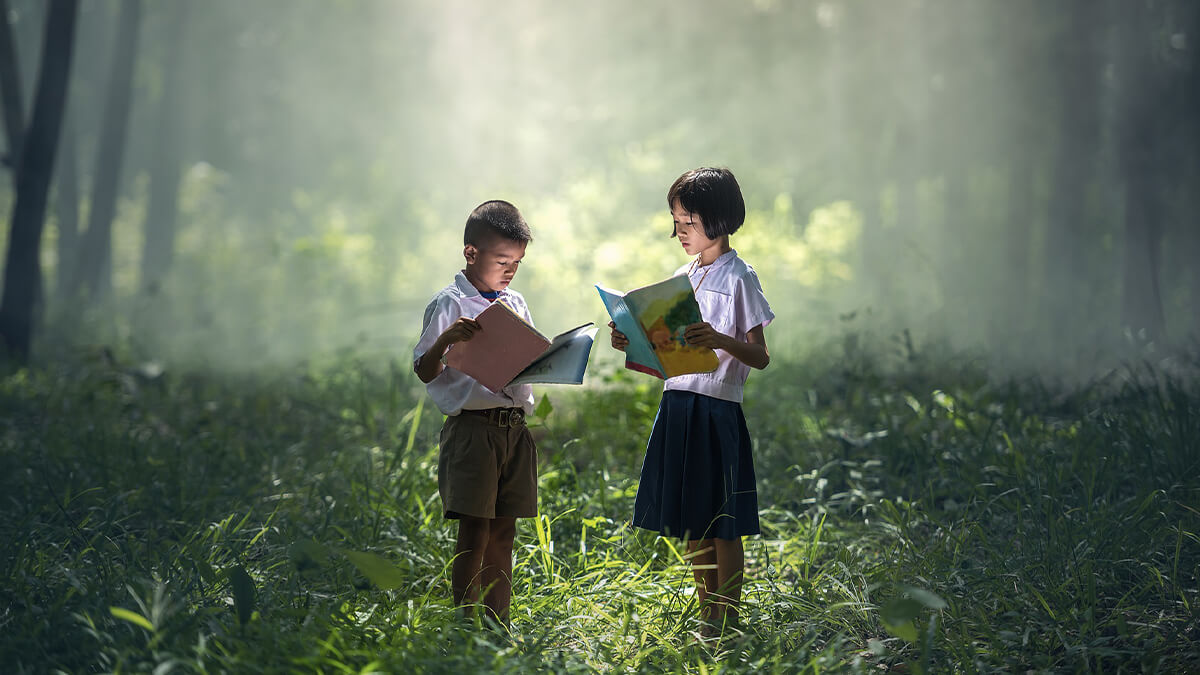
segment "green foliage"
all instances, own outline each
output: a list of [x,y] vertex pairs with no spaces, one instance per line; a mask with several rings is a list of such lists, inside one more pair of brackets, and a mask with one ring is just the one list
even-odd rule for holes
[[656,381],[621,370],[602,372],[587,388],[552,388],[539,404],[540,517],[520,521],[515,557],[512,633],[500,634],[458,620],[447,597],[454,528],[441,517],[436,488],[438,416],[407,368],[345,359],[304,371],[217,378],[171,372],[151,379],[106,360],[12,372],[0,379],[0,523],[3,633],[0,658],[3,670],[126,671],[594,672],[854,672],[1183,671],[1200,659],[1200,489],[1196,441],[1200,436],[1200,396],[1191,379],[1148,368],[1128,368],[1120,378],[1072,390],[1050,390],[1036,381],[999,383],[969,365],[918,353],[905,368],[886,371],[863,361],[778,363],[751,378],[745,408],[755,441],[763,536],[748,539],[742,631],[717,642],[700,641],[690,574],[679,544],[628,526],[641,456],[660,393]]

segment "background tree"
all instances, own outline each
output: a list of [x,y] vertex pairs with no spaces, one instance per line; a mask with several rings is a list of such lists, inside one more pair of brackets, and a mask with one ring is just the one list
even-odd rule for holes
[[82,236],[82,256],[75,267],[76,275],[68,286],[68,295],[75,295],[84,288],[96,299],[106,299],[111,292],[112,224],[116,208],[125,148],[132,94],[135,59],[141,22],[141,0],[122,0],[117,33],[114,43],[111,73],[100,134],[87,227]]
[[1122,34],[1117,42],[1116,65],[1120,95],[1115,109],[1118,165],[1124,188],[1124,230],[1122,304],[1122,323],[1146,340],[1157,341],[1163,336],[1164,320],[1159,282],[1161,272],[1162,220],[1165,213],[1163,197],[1167,182],[1163,173],[1163,145],[1155,112],[1163,108],[1168,72],[1154,59],[1162,44],[1162,24],[1149,5],[1142,3],[1115,3],[1114,7],[1120,12],[1117,24]]
[[31,123],[23,148],[18,170],[18,187],[12,215],[5,266],[3,295],[0,299],[0,333],[9,354],[19,359],[28,357],[31,348],[36,302],[41,284],[40,247],[49,183],[52,175],[61,122],[66,104],[66,94],[74,43],[74,30],[78,7],[78,0],[52,0],[46,21],[40,70]]
[[[146,4],[131,61],[126,115],[110,113],[124,97],[113,81],[118,48],[130,50],[130,6],[122,0],[105,0],[81,6],[79,61],[68,124],[83,163],[59,158],[58,205],[46,231],[60,251],[42,262],[114,290],[111,299],[70,340],[124,342],[147,358],[285,360],[367,344],[390,354],[438,275],[463,205],[498,194],[519,202],[537,222],[547,251],[522,276],[522,291],[549,315],[599,310],[589,284],[637,285],[678,264],[678,252],[661,233],[662,191],[680,171],[706,163],[730,166],[744,185],[750,217],[736,244],[757,267],[769,292],[783,295],[777,352],[810,349],[844,328],[888,339],[908,329],[916,343],[977,350],[1026,366],[1097,362],[1084,354],[1120,349],[1126,314],[1154,306],[1129,284],[1157,278],[1162,332],[1173,343],[1194,335],[1199,280],[1190,263],[1194,237],[1195,142],[1195,8],[1182,0],[1145,2],[1148,23],[1124,24],[1129,3],[908,0],[884,3],[697,0],[695,11],[621,0],[590,7],[525,0],[498,9],[467,2],[363,0],[353,6],[309,0],[170,2]],[[25,18],[42,10],[33,0],[9,0],[19,63],[30,42]],[[1122,139],[1151,128],[1156,144],[1144,175]],[[1136,87],[1127,87],[1125,49],[1148,49]],[[147,287],[179,313],[148,312]],[[74,254],[80,217],[88,222],[85,254]],[[187,27],[181,39],[173,16],[187,4]],[[1143,94],[1152,97],[1140,112],[1130,106]],[[79,315],[76,306],[60,301],[65,316]],[[123,142],[112,125],[126,118]],[[1137,187],[1146,174],[1160,187]]]
[[187,109],[179,101],[184,90],[180,61],[186,50],[184,46],[187,5],[179,2],[173,7],[169,20],[167,38],[164,44],[163,81],[157,115],[154,147],[150,166],[150,187],[144,227],[144,244],[141,256],[141,286],[144,292],[153,295],[157,293],[173,259],[181,172],[180,155],[182,116]]
[[16,50],[14,43],[9,19],[10,13],[7,0],[0,0],[0,100],[2,100],[6,137],[8,145],[7,163],[14,169],[13,185],[17,183],[15,169],[19,163],[21,138],[25,130],[23,101]]

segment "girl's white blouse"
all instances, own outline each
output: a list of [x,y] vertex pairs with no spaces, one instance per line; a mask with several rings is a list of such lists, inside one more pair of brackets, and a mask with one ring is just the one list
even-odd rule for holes
[[[674,275],[689,275],[694,288],[704,278],[696,295],[703,319],[716,330],[744,342],[748,332],[758,326],[766,326],[775,318],[754,269],[740,258],[734,249],[721,255],[709,266],[692,268],[691,262],[680,267]],[[663,389],[689,391],[739,403],[743,400],[743,390],[750,368],[723,350],[716,350],[719,365],[713,372],[682,375],[667,379]]]

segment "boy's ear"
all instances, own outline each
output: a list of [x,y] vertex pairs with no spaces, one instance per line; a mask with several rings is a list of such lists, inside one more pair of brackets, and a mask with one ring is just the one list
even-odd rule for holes
[[478,250],[474,245],[468,244],[464,248],[464,258],[468,264],[473,264],[475,263]]

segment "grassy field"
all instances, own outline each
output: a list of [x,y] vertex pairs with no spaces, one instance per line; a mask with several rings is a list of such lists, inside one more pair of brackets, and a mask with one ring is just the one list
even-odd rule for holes
[[620,372],[597,378],[589,389],[551,387],[541,409],[540,518],[520,521],[516,555],[512,636],[503,636],[462,625],[447,602],[453,530],[440,515],[435,476],[439,416],[404,369],[346,361],[292,372],[228,377],[142,373],[100,360],[7,372],[0,381],[0,668],[2,672],[649,672],[1199,672],[1200,662],[1200,398],[1195,379],[1137,365],[1085,387],[1062,391],[1033,381],[997,383],[971,365],[916,361],[888,376],[862,362],[776,364],[751,378],[745,408],[754,440],[764,535],[749,539],[744,631],[713,645],[698,641],[690,577],[677,543],[628,527],[641,455],[660,391],[651,379]]

